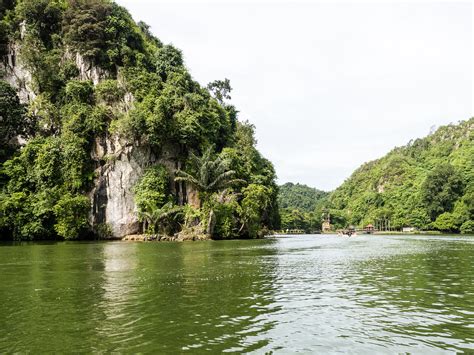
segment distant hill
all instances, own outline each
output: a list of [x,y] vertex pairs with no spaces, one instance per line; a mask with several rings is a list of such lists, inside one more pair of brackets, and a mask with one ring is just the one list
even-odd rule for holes
[[315,213],[315,211],[320,211],[320,206],[324,203],[324,199],[328,197],[328,192],[323,191],[301,184],[294,184],[290,182],[279,187],[278,201],[281,220],[281,230],[292,229],[298,229],[310,232],[321,229],[321,216],[320,212]]
[[313,212],[318,202],[322,199],[328,195],[328,193],[308,186],[303,184],[294,184],[290,182],[280,186],[279,189],[278,203],[280,208],[286,208],[297,209],[301,211],[308,212]]
[[405,146],[395,148],[384,157],[364,164],[359,168],[339,187],[329,197],[323,208],[329,209],[334,227],[342,227],[351,224],[358,226],[383,223],[397,229],[408,226],[424,229],[432,229],[448,232],[474,233],[474,117],[469,120],[441,127],[435,132],[424,138],[411,141]]

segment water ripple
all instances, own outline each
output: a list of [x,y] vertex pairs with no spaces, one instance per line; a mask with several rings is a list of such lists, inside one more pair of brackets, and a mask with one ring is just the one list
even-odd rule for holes
[[163,352],[167,353],[200,352],[334,352],[381,353],[420,352],[473,352],[474,345],[474,239],[459,237],[375,237],[342,238],[333,236],[297,236],[265,240],[198,243],[72,243],[7,245],[0,247],[0,298],[0,352]]

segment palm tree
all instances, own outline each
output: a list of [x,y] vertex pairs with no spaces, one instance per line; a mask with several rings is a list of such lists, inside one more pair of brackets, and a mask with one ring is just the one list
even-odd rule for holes
[[146,205],[146,209],[139,212],[139,218],[144,221],[153,232],[158,232],[163,231],[166,235],[168,231],[166,229],[170,227],[173,221],[182,210],[181,206],[175,206],[172,202],[168,202],[161,207],[157,207],[157,206],[150,203]]
[[246,183],[246,181],[239,179],[234,179],[233,176],[237,173],[233,170],[228,170],[229,160],[224,159],[220,156],[213,160],[213,148],[209,147],[200,158],[191,152],[190,157],[190,164],[196,171],[195,175],[179,169],[176,173],[175,181],[182,181],[190,184],[196,188],[200,193],[211,193],[221,191],[237,183]]
[[[229,169],[229,160],[224,159],[220,156],[213,160],[213,148],[209,147],[200,158],[191,152],[190,157],[190,164],[196,173],[195,175],[179,169],[176,173],[175,181],[180,182],[185,182],[191,184],[201,195],[201,197],[208,197],[215,192],[220,192],[224,195],[228,188],[238,183],[246,183],[245,180],[233,178],[237,172]],[[206,228],[206,233],[210,236],[212,236],[216,220],[216,215],[211,207]],[[202,205],[202,201],[200,201],[200,208]]]

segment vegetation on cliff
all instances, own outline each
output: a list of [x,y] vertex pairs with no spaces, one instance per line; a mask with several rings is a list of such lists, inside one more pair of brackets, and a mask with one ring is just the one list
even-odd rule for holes
[[321,215],[315,212],[328,195],[328,193],[302,184],[294,184],[289,182],[280,186],[279,187],[278,203],[280,208],[281,226],[282,230],[293,229],[297,229],[309,232],[320,230],[321,224]]
[[[57,238],[74,239],[93,234],[105,236],[110,233],[108,225],[92,225],[90,192],[97,177],[97,168],[113,163],[114,157],[94,158],[93,147],[97,141],[119,137],[132,146],[148,146],[158,158],[171,145],[180,151],[175,165],[180,167],[176,183],[186,182],[198,190],[199,206],[192,206],[179,199],[175,188],[175,173],[157,162],[151,163],[134,189],[137,214],[148,232],[176,233],[186,226],[199,227],[214,238],[257,237],[279,225],[274,166],[257,152],[253,125],[237,120],[237,109],[229,103],[231,88],[228,80],[216,81],[204,88],[192,78],[185,66],[181,51],[170,45],[165,45],[151,34],[148,26],[142,22],[135,23],[127,11],[110,0],[11,0],[2,3],[0,28],[1,50],[5,70],[2,76],[7,76],[9,61],[20,63],[31,76],[29,101],[21,103],[16,91],[26,87],[24,82],[14,88],[5,81],[0,81],[0,164],[0,231],[3,238],[25,240]],[[208,169],[195,163],[201,158],[216,165],[216,176],[202,177]],[[84,79],[84,70],[94,73],[89,79]],[[204,180],[205,188],[196,182]]]
[[444,232],[474,233],[474,117],[466,121],[441,127],[435,132],[424,138],[411,141],[405,146],[396,148],[382,158],[362,165],[343,184],[330,194],[327,202],[316,212],[330,211],[331,221],[337,229],[350,225],[363,227],[369,224],[388,226],[395,230],[405,227],[413,227],[423,230],[438,230]]

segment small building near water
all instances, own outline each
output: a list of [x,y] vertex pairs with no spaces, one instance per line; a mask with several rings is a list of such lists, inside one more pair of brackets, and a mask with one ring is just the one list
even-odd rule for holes
[[331,225],[329,221],[327,220],[322,222],[322,232],[327,232],[331,231]]
[[403,227],[402,230],[402,232],[410,233],[411,232],[415,232],[416,230],[416,228],[414,227]]

